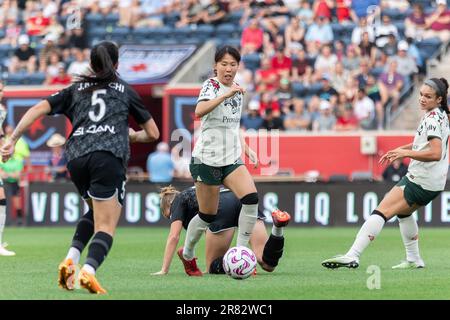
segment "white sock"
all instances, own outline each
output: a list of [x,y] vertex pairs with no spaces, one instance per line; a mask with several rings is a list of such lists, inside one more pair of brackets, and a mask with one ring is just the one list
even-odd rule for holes
[[398,218],[400,231],[405,248],[406,252],[406,257],[407,261],[413,262],[421,260],[418,243],[418,225],[416,221],[412,215],[405,218]]
[[90,265],[86,264],[84,264],[82,268],[82,270],[84,270],[90,274],[94,275],[96,274],[96,270]]
[[1,248],[3,241],[2,243],[2,238],[5,224],[6,218],[6,206],[2,205],[0,205],[0,246]]
[[381,231],[385,223],[384,218],[376,214],[372,214],[366,221],[362,226],[356,237],[356,238],[352,246],[346,255],[352,257],[359,258],[362,253],[370,243],[372,241],[376,238]]
[[283,232],[284,228],[282,227],[276,227],[274,224],[272,227],[272,235],[279,237],[282,237],[283,236]]
[[243,204],[239,216],[238,227],[237,246],[244,246],[248,247],[251,234],[253,230],[254,226],[256,222],[258,210],[258,204],[254,204],[250,205]]
[[189,223],[186,234],[185,242],[183,251],[183,255],[186,260],[192,260],[195,256],[195,246],[201,237],[201,236],[205,231],[210,224],[207,222],[201,219],[198,213]]
[[72,259],[72,260],[74,264],[78,264],[80,259],[81,252],[76,248],[75,247],[71,247],[68,252],[66,259]]

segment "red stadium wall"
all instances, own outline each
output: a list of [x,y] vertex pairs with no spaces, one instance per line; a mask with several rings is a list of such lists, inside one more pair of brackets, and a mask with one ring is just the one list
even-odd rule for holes
[[[284,135],[281,133],[279,139],[279,147],[278,166],[281,171],[292,169],[296,175],[301,175],[310,170],[317,170],[324,179],[328,179],[331,174],[345,174],[349,175],[355,171],[370,171],[375,175],[381,175],[385,167],[378,164],[380,157],[389,150],[412,142],[413,138],[413,133],[402,135],[393,133],[392,135],[384,133],[376,136],[377,146],[377,154],[373,155],[365,155],[360,152],[361,136],[368,133],[357,133],[350,135],[299,135]],[[260,175],[263,169],[271,165],[262,163],[261,168],[255,169],[250,165],[247,166],[253,175]],[[271,151],[269,148],[269,159],[277,158],[276,155],[271,155]],[[246,137],[247,144],[254,136]]]

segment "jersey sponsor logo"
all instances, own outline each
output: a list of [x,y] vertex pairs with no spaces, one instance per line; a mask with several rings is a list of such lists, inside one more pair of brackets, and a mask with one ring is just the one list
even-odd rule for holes
[[94,134],[108,132],[112,134],[114,134],[116,133],[115,128],[114,126],[104,125],[98,125],[100,126],[94,125],[90,125],[85,131],[85,128],[84,127],[80,127],[74,132],[73,136],[80,136],[86,134]]
[[238,117],[233,118],[229,118],[225,116],[223,116],[223,123],[240,123],[240,118]]

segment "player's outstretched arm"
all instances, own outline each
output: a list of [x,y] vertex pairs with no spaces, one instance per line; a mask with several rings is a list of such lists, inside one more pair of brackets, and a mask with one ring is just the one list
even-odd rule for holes
[[174,255],[179,242],[180,235],[182,228],[182,223],[179,219],[171,223],[170,230],[169,234],[167,238],[162,267],[160,271],[152,274],[153,275],[166,275],[169,271],[170,266],[172,259]]
[[51,112],[51,106],[47,100],[43,100],[28,110],[21,119],[18,124],[10,138],[7,140],[0,150],[3,162],[7,161],[11,157],[14,152],[15,145],[24,132],[28,129],[31,124],[39,118]]
[[129,138],[131,143],[146,143],[155,141],[159,139],[160,133],[158,128],[156,125],[155,121],[153,119],[149,119],[148,121],[141,125],[140,125],[143,130],[137,131],[137,132],[130,128],[129,133]]

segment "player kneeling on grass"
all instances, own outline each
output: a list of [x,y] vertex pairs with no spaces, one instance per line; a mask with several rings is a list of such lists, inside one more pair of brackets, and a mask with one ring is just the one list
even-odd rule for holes
[[[214,274],[224,274],[222,259],[232,242],[235,230],[237,228],[242,205],[241,201],[228,189],[221,189],[219,196],[219,205],[216,219],[211,223],[206,231],[206,260],[207,272]],[[161,200],[161,213],[171,221],[170,230],[166,244],[162,267],[160,271],[152,275],[164,275],[168,273],[170,265],[178,244],[182,228],[186,229],[190,221],[198,212],[198,205],[194,186],[181,192],[170,186],[162,189],[160,194]],[[258,210],[258,218],[250,238],[250,245],[257,257],[258,262],[264,270],[271,272],[275,269],[283,253],[284,243],[283,228],[288,224],[290,217],[288,213],[277,210],[272,213],[273,221],[272,233],[268,237],[264,223],[265,215]],[[198,272],[198,268],[184,270],[190,276],[201,276],[202,272]]]
[[447,103],[448,82],[443,78],[433,78],[425,81],[420,90],[419,102],[421,109],[426,112],[421,121],[412,144],[405,145],[388,152],[380,158],[380,163],[387,162],[391,163],[397,159],[409,157],[411,161],[406,176],[395,186],[389,192],[361,228],[350,250],[344,255],[340,255],[323,261],[322,266],[329,268],[337,268],[342,267],[355,268],[359,266],[359,258],[362,253],[381,231],[386,221],[395,216],[399,218],[400,231],[406,251],[406,261],[392,267],[394,269],[408,269],[423,268],[425,265],[419,254],[418,237],[418,224],[411,214],[418,209],[426,205],[438,196],[445,187],[448,169],[449,116],[450,112]]

